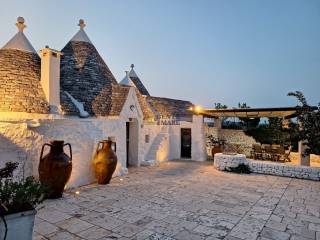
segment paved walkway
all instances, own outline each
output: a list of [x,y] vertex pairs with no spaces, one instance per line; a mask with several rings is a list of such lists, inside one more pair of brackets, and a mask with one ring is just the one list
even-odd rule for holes
[[315,239],[320,240],[320,182],[310,181],[263,175],[240,175],[231,173],[219,172],[213,168],[212,163],[180,162],[168,162],[156,167],[145,167],[130,169],[130,174],[123,177],[113,179],[110,185],[102,186],[92,185],[79,189],[80,194],[66,193],[64,199],[45,201],[45,208],[39,210],[36,218],[34,239],[68,240],[73,239],[119,239],[124,240],[128,239],[191,240],[205,239],[209,240],[224,239],[233,240],[244,239],[248,240],[255,239],[265,240],[270,239],[280,240],[285,239]]

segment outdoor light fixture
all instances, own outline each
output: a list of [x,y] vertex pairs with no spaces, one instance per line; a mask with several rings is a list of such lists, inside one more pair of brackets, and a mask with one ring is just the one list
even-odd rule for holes
[[202,108],[200,106],[196,106],[195,109],[196,112],[200,112]]
[[80,194],[80,191],[76,191],[75,194],[78,195]]

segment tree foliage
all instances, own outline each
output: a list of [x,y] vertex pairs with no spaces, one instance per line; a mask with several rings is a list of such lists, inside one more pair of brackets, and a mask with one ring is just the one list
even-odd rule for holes
[[4,215],[9,214],[31,210],[33,209],[44,200],[46,190],[44,186],[37,180],[36,181],[33,177],[29,177],[17,180],[14,179],[13,175],[14,169],[15,171],[19,163],[14,163],[8,162],[4,168],[0,169],[0,215]]
[[217,102],[219,103],[214,103],[215,109],[227,109],[228,107],[228,106],[224,104]]
[[289,125],[292,126],[288,128],[284,128],[282,123],[283,119],[278,117],[271,117],[273,118],[268,118],[268,121],[263,124],[261,124],[255,128],[245,130],[246,134],[253,137],[257,142],[264,144],[279,144],[287,146],[292,145],[294,150],[296,150],[298,146],[297,147],[298,140],[297,135],[295,131],[296,127],[294,122],[290,121]]
[[305,97],[301,91],[297,91],[288,93],[288,96],[296,97],[300,104],[298,107],[298,112],[299,114],[297,118],[299,123],[299,127],[298,125],[297,128],[299,140],[304,141],[304,144],[308,146],[305,151],[306,156],[311,153],[320,155],[320,102],[317,109],[315,110],[309,105]]

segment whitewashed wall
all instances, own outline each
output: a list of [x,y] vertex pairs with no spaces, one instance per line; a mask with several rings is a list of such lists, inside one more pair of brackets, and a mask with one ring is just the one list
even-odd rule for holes
[[[70,180],[67,185],[68,188],[75,187],[91,183],[95,181],[92,165],[92,159],[98,142],[109,137],[114,137],[117,145],[117,150],[118,164],[114,175],[122,175],[127,171],[126,164],[126,122],[131,118],[136,119],[139,132],[142,113],[134,91],[132,88],[129,92],[127,100],[119,117],[113,119],[101,118],[91,118],[81,119],[77,117],[72,117],[60,116],[60,119],[49,119],[53,116],[44,115],[42,116],[34,114],[19,114],[10,114],[10,118],[0,116],[0,167],[4,166],[6,162],[10,161],[15,162],[21,162],[19,172],[20,173],[24,172],[25,176],[32,175],[38,177],[38,167],[41,148],[43,144],[55,139],[64,140],[72,145],[73,155],[73,168]],[[130,105],[136,106],[132,111]],[[138,156],[139,159],[144,156]]]
[[[203,120],[202,116],[193,116],[193,122],[181,122],[180,125],[171,125],[165,126],[151,125],[145,124],[143,130],[144,153],[145,159],[143,160],[156,160],[159,162],[168,160],[179,159],[181,158],[181,128],[191,128],[192,140],[192,145],[191,160],[200,161],[206,161],[205,144],[205,134]],[[156,159],[152,159],[153,154],[149,154],[154,151],[153,147],[157,149]],[[145,135],[149,135],[149,143],[145,143]]]
[[[43,144],[55,139],[60,139],[71,144],[73,152],[73,170],[69,181],[67,187],[74,187],[90,183],[94,181],[93,169],[91,163],[92,158],[98,142],[110,136],[114,136],[116,140],[117,146],[125,146],[125,132],[123,126],[123,122],[119,120],[89,119],[57,119],[53,120],[40,120],[40,127],[28,128],[26,123],[0,123],[1,144],[1,166],[7,161],[17,161],[22,163],[26,162],[25,169],[25,175],[31,175],[38,176],[38,167],[41,148]],[[125,163],[126,155],[125,148],[117,147],[118,165],[115,175],[122,174],[126,167]],[[68,154],[67,148],[66,153]]]
[[[123,174],[127,172],[126,163],[126,122],[131,118],[135,120],[134,139],[136,142],[136,148],[134,153],[137,159],[133,164],[139,166],[143,160],[147,160],[153,144],[155,151],[155,160],[160,161],[164,161],[180,158],[181,141],[180,128],[191,128],[192,134],[192,160],[203,161],[206,159],[205,154],[205,134],[202,116],[194,116],[193,122],[181,122],[181,125],[173,126],[163,126],[143,124],[142,119],[142,113],[134,90],[131,89],[120,116],[116,118],[90,118],[82,119],[75,117],[58,116],[52,120],[52,116],[42,116],[23,114],[13,115],[9,118],[0,117],[0,167],[3,167],[7,161],[21,162],[19,171],[26,176],[32,175],[37,177],[40,153],[42,145],[55,139],[62,140],[71,144],[73,152],[73,168],[70,180],[67,185],[68,188],[75,187],[91,183],[95,181],[92,165],[92,158],[96,149],[98,142],[109,137],[114,137],[117,145],[117,150],[118,164],[114,176]],[[149,133],[150,139],[149,143],[145,143],[145,135]],[[133,110],[129,108],[132,105],[136,106]],[[157,143],[156,139],[161,139]]]

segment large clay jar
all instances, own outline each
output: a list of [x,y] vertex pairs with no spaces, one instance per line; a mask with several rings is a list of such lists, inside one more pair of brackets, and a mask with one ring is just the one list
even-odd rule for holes
[[94,156],[93,162],[94,172],[99,184],[107,184],[109,183],[116,168],[117,162],[117,157],[111,147],[112,143],[112,141],[108,140],[104,140],[99,142]]
[[[55,198],[61,198],[66,184],[70,177],[72,169],[72,152],[71,145],[68,143],[64,144],[64,141],[50,141],[50,144],[46,143],[42,146],[39,168],[39,176],[41,183],[48,187],[48,192],[47,197],[52,199]],[[46,146],[50,147],[49,153],[43,157],[43,151]],[[69,146],[70,156],[64,153],[64,146]]]

